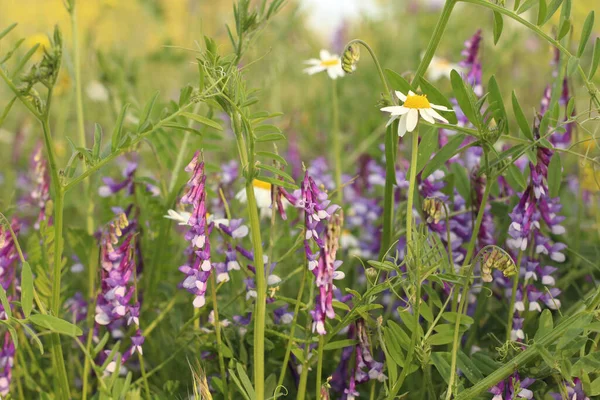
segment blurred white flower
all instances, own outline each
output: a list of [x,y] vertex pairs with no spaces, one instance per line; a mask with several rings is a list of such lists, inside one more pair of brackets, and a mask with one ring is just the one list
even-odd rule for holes
[[179,225],[189,225],[188,221],[191,215],[189,212],[181,211],[180,212],[170,209],[169,208],[168,213],[168,214],[164,216],[165,218],[173,220],[179,222],[178,226]]
[[88,97],[93,101],[98,102],[107,102],[109,98],[109,93],[107,89],[101,82],[95,80],[87,84],[86,91]]
[[448,60],[444,58],[434,56],[427,70],[427,77],[430,81],[434,82],[439,80],[442,78],[449,78],[452,70],[456,70],[460,72],[463,69],[457,64],[452,63]]
[[313,58],[306,61],[304,63],[310,66],[306,68],[305,67],[304,72],[310,75],[312,75],[323,71],[327,71],[327,73],[331,79],[336,79],[345,75],[341,65],[341,61],[340,57],[336,54],[332,54],[325,50],[320,50],[320,59]]

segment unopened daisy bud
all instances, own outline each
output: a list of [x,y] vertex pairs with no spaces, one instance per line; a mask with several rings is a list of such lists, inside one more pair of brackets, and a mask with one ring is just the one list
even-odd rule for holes
[[356,65],[360,59],[360,49],[359,44],[355,43],[347,47],[347,48],[343,54],[342,61],[342,68],[345,73],[350,74],[356,69]]
[[438,224],[442,216],[442,211],[444,207],[442,201],[437,198],[429,197],[424,200],[423,205],[423,211],[427,217],[427,223],[433,223]]
[[491,274],[493,269],[497,269],[502,272],[505,277],[512,276],[517,273],[516,266],[512,258],[504,251],[498,247],[493,246],[491,250],[485,253],[483,257],[483,262],[481,266],[481,270],[482,280],[486,282],[491,282],[493,278]]

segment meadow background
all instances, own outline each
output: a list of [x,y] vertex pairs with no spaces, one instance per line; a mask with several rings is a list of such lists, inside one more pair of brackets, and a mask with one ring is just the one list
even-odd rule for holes
[[[211,117],[226,127],[219,135],[191,136],[182,150],[183,131],[152,136],[92,176],[89,181],[94,205],[92,231],[86,221],[89,204],[78,195],[80,188],[67,195],[65,207],[65,265],[61,298],[66,300],[78,295],[93,299],[98,288],[89,288],[88,260],[100,228],[114,219],[114,207],[125,207],[129,201],[125,192],[106,197],[99,195],[103,176],[119,180],[128,162],[136,162],[135,183],[150,188],[137,196],[138,220],[143,232],[139,239],[146,280],[151,270],[151,283],[144,283],[140,328],[144,331],[144,367],[135,361],[128,367],[133,373],[133,382],[129,382],[123,398],[209,398],[195,392],[219,373],[207,308],[196,322],[190,296],[176,287],[183,277],[177,269],[185,260],[183,230],[163,218],[169,208],[166,194],[180,152],[186,164],[198,149],[203,149],[209,175],[224,180],[224,165],[237,157],[234,137],[226,115],[217,113]],[[253,41],[242,61],[245,78],[252,88],[259,88],[260,109],[284,113],[274,121],[288,139],[277,144],[279,153],[291,164],[311,166],[320,157],[332,164],[331,82],[324,73],[312,76],[303,72],[305,60],[316,57],[322,48],[341,55],[348,41],[357,37],[371,44],[384,68],[407,74],[416,69],[443,7],[443,0],[348,2],[289,1]],[[198,84],[197,50],[205,35],[214,39],[221,55],[233,50],[225,26],[233,21],[231,1],[171,0],[84,0],[77,2],[86,139],[91,143],[97,123],[110,133],[124,103],[131,103],[132,122],[157,90],[161,104],[178,101],[181,87]],[[460,63],[465,42],[480,29],[483,39],[479,53],[485,82],[494,73],[508,106],[514,89],[530,122],[547,86],[552,82],[554,49],[524,27],[505,17],[503,34],[497,46],[493,42],[493,15],[488,10],[458,3],[435,55],[452,63]],[[571,154],[560,154],[564,169],[561,196],[566,232],[562,240],[571,250],[557,277],[563,310],[567,310],[597,286],[600,245],[600,216],[597,173],[591,161],[597,156],[598,114],[595,110],[578,129]],[[40,60],[56,24],[62,30],[65,47],[50,114],[58,165],[65,165],[72,155],[69,140],[77,138],[77,118],[70,16],[60,0],[0,0],[0,30],[17,21],[19,25],[0,44],[2,55],[20,38],[26,38],[17,56],[39,42],[40,48],[31,61]],[[40,250],[34,223],[40,209],[21,201],[31,190],[32,156],[43,142],[39,124],[18,101],[0,125],[0,212],[25,220],[18,237],[26,255],[35,258]],[[356,71],[337,80],[344,173],[352,177],[366,154],[382,164],[386,118],[380,112],[381,89],[376,69],[364,50]],[[55,398],[49,352],[40,357],[32,341],[23,336],[16,360],[9,398]],[[231,322],[226,338],[229,367],[235,368],[234,358],[248,367],[252,359],[252,335],[240,335],[240,320],[252,309],[241,280],[220,288],[221,318]],[[292,309],[304,261],[301,251],[288,256],[286,251],[296,245],[297,230],[281,227],[271,256],[288,258],[276,266],[276,274],[283,279],[274,297],[281,296],[269,312],[286,303]],[[491,349],[503,347],[494,337],[503,335],[508,300],[492,306],[479,323],[478,346]],[[269,323],[266,344],[266,372],[278,375],[285,350],[287,329]],[[66,339],[62,342],[73,398],[81,398],[84,359],[76,344]],[[361,291],[365,284],[362,261],[345,253],[343,268],[346,278],[340,288],[348,287]],[[573,1],[570,40],[577,43],[586,15],[599,5],[586,1]],[[541,372],[533,398],[549,399],[554,388],[543,382],[564,382],[564,368],[558,373]],[[241,178],[229,186],[228,205],[239,218],[246,218],[245,205],[234,195],[245,187]],[[576,77],[570,85],[577,110],[590,110],[590,98]],[[340,349],[333,349],[323,363],[323,382],[335,371],[340,361]],[[66,304],[61,317],[85,327],[87,309],[77,310]],[[417,378],[407,383],[408,399],[432,396]],[[450,99],[452,88],[448,75],[431,82]],[[374,384],[362,386],[360,398],[378,398],[381,394]],[[583,347],[582,354],[598,349],[598,326],[589,330],[592,347]],[[0,84],[0,110],[13,98],[8,86]],[[600,379],[592,367],[587,388],[595,381],[592,399],[600,395]],[[494,218],[506,230],[501,213],[507,214],[517,202],[514,197]],[[400,143],[400,166],[409,163],[408,148]],[[589,44],[580,64],[590,65],[593,46]],[[112,393],[116,399],[126,383],[125,373]],[[434,379],[437,394],[447,386],[439,374]],[[89,395],[103,398],[95,383],[89,383]],[[544,29],[548,32],[556,31],[558,13]],[[311,335],[303,329],[308,314],[299,317],[300,335]],[[295,395],[291,377],[285,377],[291,398]],[[213,380],[210,387],[216,399],[222,397]],[[591,34],[591,44],[600,33],[598,22]],[[349,395],[332,390],[331,399]],[[513,118],[509,124],[511,132],[519,129]],[[538,322],[533,318],[529,327],[534,333]],[[307,396],[314,399],[317,390],[312,388]],[[142,380],[142,369],[153,374]],[[181,187],[187,174],[180,170]],[[293,171],[298,184],[303,174]],[[593,82],[600,87],[600,73]],[[361,236],[356,227],[353,236]]]

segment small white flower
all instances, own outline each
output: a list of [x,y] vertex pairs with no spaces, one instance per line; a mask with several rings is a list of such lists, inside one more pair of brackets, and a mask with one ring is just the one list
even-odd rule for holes
[[[252,185],[253,183],[254,193],[255,197],[258,208],[263,209],[270,209],[271,205],[271,184],[267,182],[261,181],[257,179],[254,179]],[[243,203],[247,203],[247,196],[245,188],[240,191],[235,196],[237,200]]]
[[277,285],[281,282],[281,278],[276,275],[269,275],[267,279],[267,284],[271,286],[273,285]]
[[458,65],[450,62],[446,58],[438,57],[434,56],[431,61],[429,68],[427,70],[427,76],[430,81],[437,81],[443,78],[449,78],[452,70],[456,70],[460,72],[462,68]]
[[293,320],[293,314],[290,313],[286,313],[282,315],[280,321],[284,324],[290,324]]
[[435,110],[446,111],[453,111],[444,106],[440,106],[429,102],[426,95],[418,95],[409,90],[408,96],[396,90],[396,95],[404,104],[400,106],[390,106],[381,108],[381,111],[390,113],[391,117],[387,125],[388,126],[395,120],[400,118],[398,129],[398,134],[401,138],[408,132],[413,132],[418,123],[419,115],[427,122],[434,124],[436,119],[445,123],[449,122]]
[[188,221],[191,215],[191,213],[183,211],[180,211],[180,212],[170,209],[167,211],[167,215],[164,215],[165,218],[173,220],[178,222],[179,224],[177,225],[189,225]]
[[306,61],[304,63],[310,66],[306,68],[305,67],[304,72],[310,75],[312,75],[323,71],[327,71],[327,73],[331,79],[336,79],[345,75],[341,65],[341,59],[338,55],[329,53],[327,50],[320,50],[320,59],[313,58]]
[[88,96],[92,101],[99,102],[104,102],[108,101],[109,97],[109,93],[107,89],[101,82],[97,81],[91,81],[86,88],[86,92]]

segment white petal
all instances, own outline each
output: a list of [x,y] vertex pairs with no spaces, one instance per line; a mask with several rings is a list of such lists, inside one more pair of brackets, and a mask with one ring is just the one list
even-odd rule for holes
[[406,133],[407,129],[407,115],[402,115],[399,121],[398,128],[398,135],[399,137],[403,137]]
[[413,132],[416,127],[417,126],[419,113],[417,109],[411,109],[407,115],[407,119],[406,128],[408,132]]
[[303,69],[303,73],[304,72],[310,75],[314,75],[315,74],[323,71],[327,68],[320,65],[315,65],[317,66],[313,66]]
[[395,93],[398,98],[399,99],[403,102],[405,102],[407,98],[407,96],[403,94],[403,93],[399,91],[395,91]]
[[422,118],[426,121],[432,124],[436,123],[435,122],[433,118],[428,111],[430,111],[427,109],[420,109],[419,112]]
[[441,121],[445,123],[448,123],[448,120],[443,117],[433,109],[428,109],[428,111],[432,117]]
[[268,286],[269,285],[276,285],[280,283],[281,282],[281,278],[276,275],[269,275],[267,279]]
[[430,103],[430,107],[434,109],[442,111],[446,111],[453,112],[453,110],[452,109],[448,109],[447,107]]
[[320,57],[323,62],[323,60],[327,60],[333,57],[331,55],[327,50],[323,49],[320,52]]
[[196,308],[200,308],[204,306],[205,304],[205,297],[203,296],[196,296],[193,302],[193,306]]
[[399,116],[395,115],[390,118],[386,124],[386,128],[390,126],[396,119],[398,119]]

